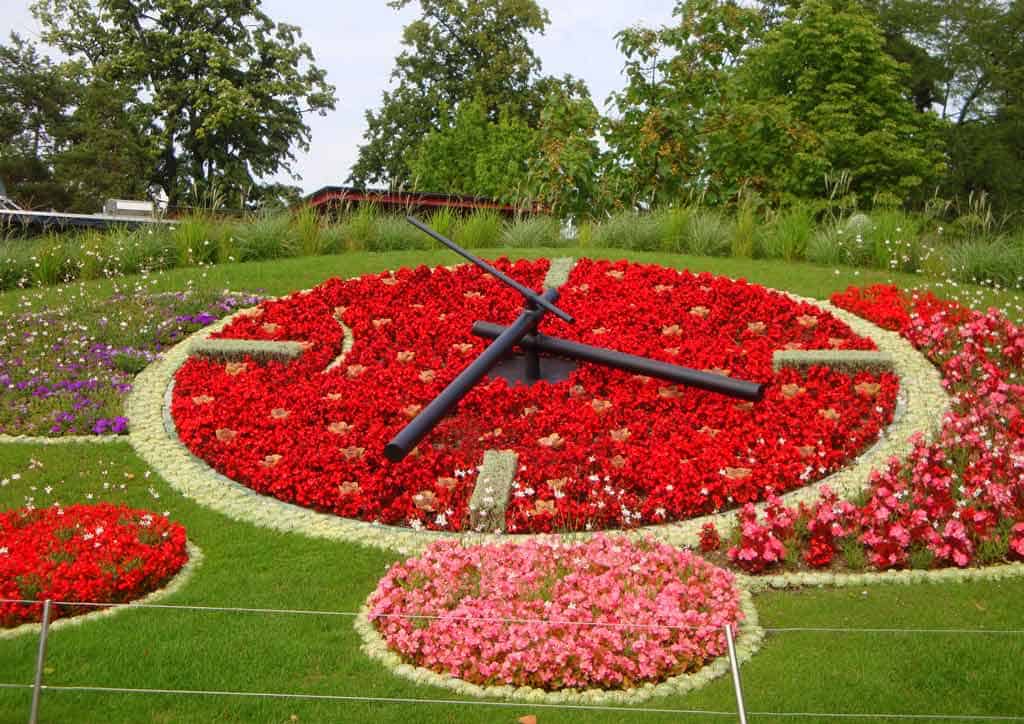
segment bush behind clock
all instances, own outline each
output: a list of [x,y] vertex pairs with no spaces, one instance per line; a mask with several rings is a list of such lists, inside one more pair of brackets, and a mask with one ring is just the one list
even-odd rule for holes
[[[489,209],[461,216],[449,209],[437,210],[425,221],[465,247],[495,249],[579,247],[684,253],[700,256],[769,259],[902,272],[1006,288],[1024,288],[1024,228],[1011,228],[972,207],[948,218],[887,207],[837,213],[804,203],[781,209],[767,209],[745,201],[732,211],[693,204],[669,207],[643,212],[626,210],[602,219],[575,224],[544,215],[505,219]],[[403,216],[384,212],[371,204],[323,218],[311,207],[231,218],[214,212],[193,213],[160,228],[89,230],[27,238],[17,227],[0,228],[0,290],[134,274],[140,271],[362,251],[431,250],[440,245],[405,222]]]

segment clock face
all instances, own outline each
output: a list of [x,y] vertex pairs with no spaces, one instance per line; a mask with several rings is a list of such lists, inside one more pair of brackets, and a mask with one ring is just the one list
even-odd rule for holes
[[[823,367],[772,372],[772,354],[779,349],[874,350],[874,344],[819,308],[743,281],[634,263],[581,260],[572,268],[557,304],[578,320],[571,326],[548,314],[539,326],[542,333],[769,385],[763,402],[752,403],[582,362],[563,382],[511,386],[502,378],[486,378],[399,464],[386,460],[383,447],[490,343],[470,334],[474,320],[510,324],[522,310],[522,297],[474,267],[420,268],[347,280],[332,279],[312,290],[262,304],[255,312],[237,317],[218,337],[305,344],[302,353],[290,362],[241,359],[228,362],[194,356],[177,372],[171,410],[182,442],[219,472],[261,493],[340,516],[395,525],[442,530],[469,530],[469,502],[486,451],[513,450],[519,457],[504,522],[509,532],[595,530],[671,522],[723,510],[812,483],[842,467],[874,441],[892,417],[899,382],[893,374],[843,374]],[[499,260],[495,266],[531,288],[541,289],[549,262]]]

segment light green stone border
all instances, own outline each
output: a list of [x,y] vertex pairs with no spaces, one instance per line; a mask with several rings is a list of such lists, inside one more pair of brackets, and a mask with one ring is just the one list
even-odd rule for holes
[[[141,598],[128,603],[112,605],[108,608],[100,608],[81,615],[57,619],[48,626],[50,631],[69,628],[116,615],[135,606],[155,603],[182,590],[202,563],[204,556],[200,548],[190,541],[186,543],[189,559],[173,578],[163,587],[152,592]],[[0,640],[32,634],[39,635],[42,627],[40,623],[26,623],[12,629],[0,629]]]
[[[624,690],[589,689],[581,691],[571,690],[551,692],[531,687],[499,686],[481,686],[464,681],[455,677],[405,663],[398,654],[391,651],[368,618],[368,607],[364,604],[354,622],[355,629],[363,640],[362,651],[394,674],[420,685],[435,686],[451,690],[460,695],[478,698],[490,698],[541,704],[630,705],[642,703],[653,697],[683,694],[701,687],[729,671],[728,655],[719,656],[694,673],[675,676],[657,684],[648,683],[632,689]],[[760,647],[765,635],[759,624],[758,616],[750,591],[740,588],[741,606],[745,619],[741,624],[736,639],[736,655],[740,665],[749,660]]]
[[[281,531],[366,545],[408,555],[420,552],[429,544],[443,538],[457,538],[468,544],[507,541],[510,535],[421,531],[337,517],[289,504],[260,494],[217,473],[202,460],[195,457],[179,440],[168,410],[174,374],[186,360],[192,340],[220,331],[239,315],[252,313],[252,309],[239,311],[186,338],[137,376],[126,404],[130,433],[128,438],[139,455],[175,489],[230,518]],[[809,486],[781,496],[787,506],[816,500],[823,485],[829,485],[840,497],[849,497],[867,488],[870,470],[883,468],[890,457],[905,457],[912,447],[910,439],[916,432],[935,433],[949,404],[938,370],[903,338],[825,302],[789,297],[806,301],[839,318],[856,333],[873,339],[881,350],[891,353],[901,385],[897,419],[885,430],[881,440],[848,467]],[[735,510],[699,518],[619,532],[636,539],[649,535],[675,545],[696,545],[702,524],[712,522],[726,535],[735,525]],[[564,539],[579,540],[594,534],[581,532],[563,535]],[[531,536],[516,534],[516,540],[526,540]]]

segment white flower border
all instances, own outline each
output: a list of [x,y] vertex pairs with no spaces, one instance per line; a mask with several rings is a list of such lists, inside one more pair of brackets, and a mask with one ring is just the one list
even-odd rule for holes
[[[541,704],[632,705],[641,703],[653,697],[683,694],[701,687],[730,670],[728,654],[717,657],[695,672],[671,677],[657,684],[647,683],[632,689],[616,690],[594,689],[549,692],[538,688],[506,685],[482,686],[404,662],[399,655],[393,652],[368,618],[368,606],[364,603],[353,625],[363,641],[362,651],[394,674],[417,684],[441,687],[461,695],[479,698],[489,698]],[[735,641],[737,661],[741,664],[749,660],[760,647],[765,634],[759,624],[758,615],[749,591],[738,586],[744,618]]]
[[77,444],[81,443],[90,444],[101,444],[122,442],[127,443],[129,438],[125,435],[72,435],[57,437],[34,436],[24,435],[0,435],[0,444],[31,444],[48,445]]
[[910,585],[924,583],[938,584],[975,581],[997,581],[1024,576],[1024,562],[966,568],[943,568],[931,570],[915,569],[897,569],[857,573],[809,572],[799,572],[772,574],[760,576],[737,575],[741,585],[754,592],[813,586],[846,587],[885,584]]
[[[359,544],[409,555],[421,552],[428,544],[443,538],[456,538],[467,544],[509,541],[511,534],[458,533],[415,530],[348,519],[303,508],[258,493],[216,472],[204,461],[192,455],[178,437],[169,409],[175,371],[187,360],[191,341],[217,333],[239,316],[254,313],[248,308],[225,318],[183,340],[137,376],[126,403],[130,441],[137,453],[177,491],[233,519],[280,531]],[[816,500],[823,485],[829,485],[840,497],[849,497],[867,488],[870,471],[884,468],[890,457],[905,457],[911,448],[910,437],[918,431],[933,435],[950,404],[938,370],[905,339],[826,302],[804,299],[787,294],[790,298],[815,305],[849,325],[855,333],[872,338],[879,348],[892,356],[901,385],[897,418],[884,432],[878,443],[847,467],[815,483],[783,495],[784,503],[791,506]],[[701,525],[711,521],[726,535],[735,526],[735,510],[697,518],[617,532],[636,539],[650,535],[674,545],[697,545]],[[561,535],[566,540],[584,540],[595,533],[578,532]],[[514,534],[514,540],[529,540],[532,534]]]
[[[135,606],[155,603],[182,590],[202,563],[204,556],[201,549],[189,540],[186,544],[189,558],[185,564],[165,586],[149,593],[143,597],[130,602],[114,604],[107,608],[98,608],[84,614],[56,619],[49,624],[49,631],[60,630],[80,625],[116,615]],[[42,628],[41,623],[26,623],[10,629],[0,629],[0,640],[9,639],[30,634],[38,635]]]

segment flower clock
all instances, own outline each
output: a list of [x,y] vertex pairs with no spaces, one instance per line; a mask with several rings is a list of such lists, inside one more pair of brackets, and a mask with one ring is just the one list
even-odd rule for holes
[[[107,504],[99,504],[35,509],[19,509],[0,513],[0,600],[0,628],[11,628],[27,622],[39,621],[44,599],[73,603],[120,603],[135,600],[158,589],[178,573],[189,559],[184,528],[155,513]],[[89,612],[90,608],[71,605],[56,605],[51,613],[53,619]]]
[[[446,531],[499,530],[513,533],[618,529],[683,520],[732,508],[812,483],[839,469],[875,441],[894,414],[898,378],[877,368],[850,372],[816,364],[797,368],[778,364],[781,354],[805,351],[870,352],[874,344],[819,307],[743,281],[633,263],[583,260],[557,271],[547,260],[500,262],[495,266],[532,289],[558,286],[558,307],[576,318],[573,325],[548,315],[537,332],[766,386],[763,399],[753,402],[584,362],[567,366],[557,379],[517,385],[497,374],[481,382],[399,463],[386,458],[385,448],[490,342],[472,333],[477,320],[508,326],[522,310],[519,296],[473,266],[409,269],[346,280],[332,279],[311,290],[268,302],[236,318],[176,372],[171,415],[182,443],[219,472],[261,493],[322,512],[382,524]],[[565,361],[541,358],[541,366]],[[504,476],[505,487],[488,484]]]

